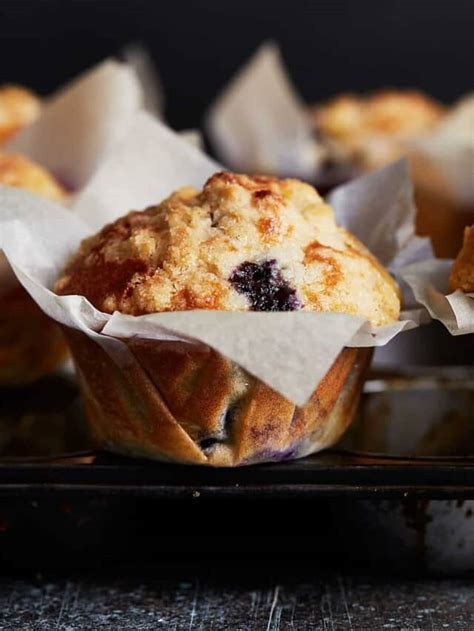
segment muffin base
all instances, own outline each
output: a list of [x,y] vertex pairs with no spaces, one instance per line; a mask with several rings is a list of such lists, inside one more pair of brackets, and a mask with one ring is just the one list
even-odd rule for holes
[[298,407],[218,353],[203,345],[134,338],[124,340],[130,351],[130,362],[119,367],[102,348],[83,333],[72,329],[64,329],[77,369],[79,383],[94,438],[103,447],[123,454],[172,462],[220,467],[237,466],[299,458],[331,446],[337,441],[353,419],[373,349],[346,348],[342,351],[305,406]]
[[60,328],[56,323],[43,313],[25,290],[21,286],[17,285],[0,296],[0,386],[12,386],[28,384],[53,371],[67,359],[67,348]]

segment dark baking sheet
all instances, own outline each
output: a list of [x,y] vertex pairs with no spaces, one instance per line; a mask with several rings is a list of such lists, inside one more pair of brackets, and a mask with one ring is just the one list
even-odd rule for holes
[[339,495],[391,497],[410,496],[437,498],[474,496],[474,459],[429,459],[416,461],[383,457],[370,457],[333,451],[311,456],[301,460],[235,469],[214,469],[171,465],[138,461],[107,454],[98,454],[91,463],[5,463],[0,466],[0,494],[31,495],[50,494],[82,494],[105,496],[121,494],[173,499],[263,498],[298,498]]
[[[474,492],[474,432],[474,384],[471,377],[456,372],[447,376],[408,378],[399,375],[370,380],[359,420],[336,449],[299,460],[234,469],[215,469],[174,465],[127,458],[91,449],[74,383],[64,375],[26,389],[1,393],[0,402],[0,566],[14,570],[89,568],[146,566],[154,570],[164,562],[174,563],[193,560],[207,569],[212,561],[230,566],[244,558],[262,559],[264,566],[270,562],[314,562],[318,568],[338,562],[340,566],[417,571],[470,572],[474,566],[471,528]],[[445,536],[448,519],[448,554]]]
[[234,469],[216,469],[173,465],[128,458],[93,450],[73,379],[70,374],[57,375],[27,388],[3,391],[0,401],[0,494],[26,497],[50,494],[70,496],[85,495],[107,497],[113,495],[141,496],[182,500],[271,498],[298,499],[324,496],[431,497],[474,497],[474,377],[472,369],[460,373],[458,369],[453,373],[413,375],[375,376],[367,383],[359,420],[338,448],[299,460]]

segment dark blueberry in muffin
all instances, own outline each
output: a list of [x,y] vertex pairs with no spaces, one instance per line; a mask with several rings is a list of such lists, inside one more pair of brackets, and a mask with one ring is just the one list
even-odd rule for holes
[[199,445],[202,450],[206,451],[210,449],[216,445],[217,443],[222,442],[217,438],[213,436],[210,436],[203,438],[199,441]]
[[250,302],[252,311],[292,311],[302,309],[302,304],[296,293],[295,289],[291,287],[283,277],[276,260],[272,259],[261,263],[245,262],[235,269],[229,279],[236,290],[247,297]]

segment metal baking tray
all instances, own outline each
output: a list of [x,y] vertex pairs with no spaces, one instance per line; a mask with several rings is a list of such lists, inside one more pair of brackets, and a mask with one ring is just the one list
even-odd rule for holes
[[472,367],[429,371],[425,368],[422,375],[416,373],[375,375],[367,382],[358,420],[337,448],[299,460],[235,469],[217,469],[173,465],[127,458],[95,450],[88,435],[75,385],[69,374],[57,375],[28,388],[3,391],[0,403],[0,493],[25,497],[29,494],[93,495],[98,496],[123,495],[196,500],[200,498],[302,498],[326,496],[383,497],[474,497],[474,372]]
[[222,554],[236,562],[252,557],[275,563],[275,549],[280,561],[324,563],[375,570],[458,575],[474,573],[474,369],[424,369],[417,371],[374,374],[367,383],[358,419],[336,449],[294,461],[235,469],[216,469],[172,465],[126,458],[94,449],[87,431],[74,382],[69,374],[58,375],[28,388],[3,391],[0,398],[0,566],[11,570],[91,568],[148,565],[154,570],[163,562],[222,562]]

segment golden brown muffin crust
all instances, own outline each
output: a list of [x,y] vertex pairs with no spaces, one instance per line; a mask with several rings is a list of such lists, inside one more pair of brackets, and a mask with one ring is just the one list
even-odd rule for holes
[[406,142],[431,131],[441,121],[446,109],[433,99],[419,92],[410,90],[383,90],[364,96],[345,94],[338,96],[324,104],[313,107],[311,115],[318,136],[330,149],[336,161],[349,161],[365,169],[379,168],[407,153]]
[[78,294],[87,297],[97,308],[110,313],[115,310],[135,315],[165,311],[197,309],[218,309],[235,311],[258,310],[284,311],[297,309],[344,312],[362,316],[379,325],[398,319],[400,305],[396,283],[358,240],[335,223],[333,211],[319,196],[313,187],[296,180],[258,176],[252,177],[224,172],[211,177],[200,192],[190,188],[181,189],[162,202],[141,212],[132,212],[85,240],[54,287],[58,294]]
[[[0,385],[7,386],[29,383],[50,372],[66,359],[67,351],[59,327],[43,313],[24,289],[12,281],[14,277],[4,255],[0,254]],[[38,165],[23,156],[0,153],[0,187],[4,185],[26,189],[33,193],[44,196],[56,201],[60,201],[65,198],[65,192],[50,174]]]
[[465,228],[463,245],[453,265],[450,277],[450,285],[451,289],[455,290],[459,289],[467,293],[474,293],[474,225]]
[[344,94],[333,99],[315,109],[315,123],[321,131],[337,138],[349,138],[373,134],[397,134],[418,133],[432,128],[441,118],[446,109],[439,103],[425,94],[412,90],[381,90],[364,97],[350,94]]
[[40,110],[40,101],[37,96],[27,89],[20,86],[12,85],[0,86],[0,143],[7,140],[23,127],[31,123],[38,117]]
[[440,119],[445,112],[445,108],[439,103],[427,95],[413,90],[384,90],[372,94],[365,103],[365,120],[368,127],[380,133],[415,133],[431,129]]
[[50,173],[44,168],[22,155],[2,153],[0,151],[0,184],[26,189],[31,192],[51,199],[56,201],[60,201],[64,199],[66,195],[65,191]]

